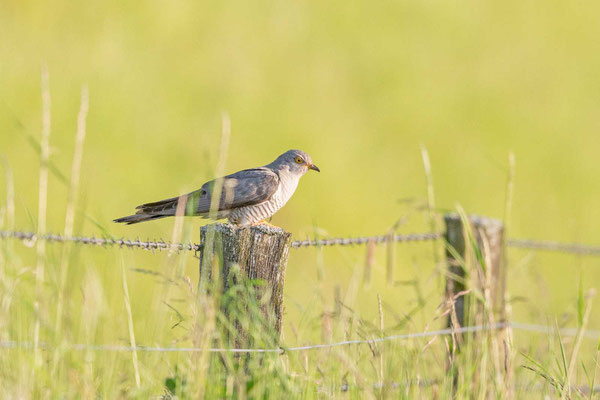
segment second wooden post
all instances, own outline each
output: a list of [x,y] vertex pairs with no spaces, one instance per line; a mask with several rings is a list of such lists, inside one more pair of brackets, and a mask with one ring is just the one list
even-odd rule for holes
[[[448,214],[444,216],[446,227],[445,239],[447,243],[446,254],[448,265],[448,273],[446,283],[446,299],[453,304],[453,309],[448,318],[447,326],[456,329],[467,326],[476,326],[471,334],[456,334],[455,349],[458,355],[464,346],[475,352],[475,357],[490,349],[493,372],[496,384],[504,387],[507,394],[511,392],[511,361],[512,343],[506,305],[506,264],[503,258],[503,241],[504,227],[501,221],[486,217],[470,216],[463,218],[457,214]],[[490,332],[489,348],[483,333],[479,334],[476,332]],[[465,343],[469,336],[482,341],[475,343]],[[468,294],[459,295],[459,293],[468,291]],[[485,364],[479,368],[488,368]]]

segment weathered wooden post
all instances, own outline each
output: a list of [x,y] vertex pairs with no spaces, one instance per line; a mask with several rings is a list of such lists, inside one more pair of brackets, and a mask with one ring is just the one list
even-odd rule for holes
[[[229,224],[218,223],[205,226],[201,228],[200,272],[200,287],[212,279],[213,267],[220,268],[219,274],[224,290],[229,289],[230,276],[233,267],[237,265],[240,279],[262,280],[266,283],[257,294],[259,298],[269,291],[270,295],[266,304],[261,304],[261,309],[271,328],[279,335],[281,331],[283,311],[283,294],[286,265],[289,251],[291,234],[282,229],[262,224],[249,227],[240,227]],[[240,325],[238,327],[240,337],[247,337],[247,333],[242,331]]]
[[[454,313],[449,314],[447,326],[453,328],[469,325],[490,326],[490,333],[491,356],[496,376],[497,383],[510,392],[510,369],[511,351],[510,328],[507,321],[506,302],[506,264],[503,260],[503,239],[504,227],[501,221],[485,217],[475,216],[467,216],[469,226],[464,226],[462,217],[457,214],[448,214],[444,216],[446,227],[445,238],[447,242],[446,256],[448,265],[448,275],[446,283],[446,299],[450,300],[454,298]],[[460,351],[467,336],[457,334],[456,350]],[[483,342],[471,347],[481,352],[481,346],[488,346]],[[456,297],[457,293],[471,289],[469,294]],[[477,339],[478,333],[472,334]]]

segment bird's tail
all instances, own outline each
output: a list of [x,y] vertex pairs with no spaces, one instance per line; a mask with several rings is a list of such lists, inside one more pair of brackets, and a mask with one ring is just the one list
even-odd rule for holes
[[167,215],[160,215],[140,214],[136,214],[128,216],[127,216],[113,220],[114,222],[119,223],[124,223],[128,225],[134,224],[151,220],[163,218],[169,216]]
[[173,198],[151,203],[148,203],[138,206],[136,214],[120,218],[114,220],[114,222],[123,223],[129,225],[175,215],[178,202],[180,197]]

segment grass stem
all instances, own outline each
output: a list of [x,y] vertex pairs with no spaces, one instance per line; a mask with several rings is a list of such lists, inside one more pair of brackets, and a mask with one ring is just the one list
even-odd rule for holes
[[[38,236],[46,232],[48,181],[48,162],[50,154],[49,143],[51,128],[51,102],[49,82],[49,73],[46,65],[43,63],[41,75],[42,103],[42,130],[40,146],[41,146],[41,154],[39,178],[38,203],[38,213],[37,230]],[[35,273],[36,281],[36,296],[34,306],[35,317],[34,338],[35,366],[38,367],[42,365],[41,355],[39,347],[40,335],[40,305],[44,280],[46,251],[45,250],[45,241],[39,240],[36,247],[37,257]]]

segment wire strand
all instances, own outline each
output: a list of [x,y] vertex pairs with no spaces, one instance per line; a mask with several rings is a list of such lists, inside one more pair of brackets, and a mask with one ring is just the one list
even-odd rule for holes
[[[85,351],[122,351],[159,352],[201,352],[206,351],[214,353],[277,353],[282,354],[289,352],[324,349],[352,345],[358,345],[378,343],[396,340],[402,340],[423,338],[439,336],[446,336],[458,333],[467,333],[498,330],[508,328],[515,330],[551,334],[555,333],[556,328],[550,326],[516,322],[500,322],[493,325],[481,325],[462,327],[455,329],[448,328],[439,330],[387,336],[380,338],[351,340],[325,344],[317,344],[302,346],[274,348],[235,348],[231,349],[223,348],[208,348],[210,349],[187,347],[159,347],[112,345],[75,344],[64,345],[68,350]],[[35,345],[31,342],[0,341],[0,348],[9,349],[33,349]],[[558,330],[562,336],[575,336],[579,330],[575,328],[562,328]],[[600,330],[587,330],[583,332],[584,337],[597,340],[600,336]],[[40,343],[39,347],[46,350],[54,348],[47,343]]]
[[135,239],[136,240],[123,238],[118,239],[112,238],[81,237],[79,236],[67,237],[62,235],[49,233],[39,236],[33,232],[11,231],[0,231],[0,239],[6,239],[10,238],[33,243],[39,240],[51,242],[70,242],[84,245],[107,246],[123,248],[137,248],[145,250],[180,250],[196,251],[201,249],[200,244],[188,243],[173,243],[162,240],[147,241],[143,241],[139,238]]
[[[225,348],[211,348],[207,349],[199,348],[173,347],[156,347],[136,346],[114,345],[99,345],[75,344],[65,345],[68,349],[75,350],[108,351],[133,351],[156,352],[201,352],[205,351],[217,353],[280,353],[328,348],[352,345],[356,345],[377,343],[394,340],[421,338],[436,336],[443,336],[452,334],[495,330],[506,328],[509,324],[505,323],[498,323],[492,326],[484,325],[462,327],[455,329],[448,328],[435,331],[394,335],[381,338],[350,340],[327,344],[317,344],[304,346],[273,348],[268,349],[264,348],[229,349]],[[30,349],[34,347],[32,342],[0,341],[0,348],[13,348]],[[48,343],[40,343],[40,348],[47,349],[53,348]]]
[[553,241],[539,241],[528,239],[508,239],[507,244],[512,247],[518,248],[538,250],[553,251],[565,253],[571,253],[585,255],[592,255],[596,256],[600,255],[600,246],[588,245],[577,243],[564,243]]

